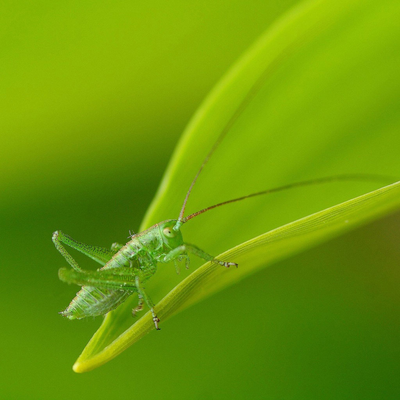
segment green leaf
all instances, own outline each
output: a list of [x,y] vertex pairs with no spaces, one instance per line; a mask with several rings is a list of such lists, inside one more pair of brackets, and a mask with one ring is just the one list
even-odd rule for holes
[[[176,313],[189,306],[234,283],[282,258],[353,228],[361,223],[389,212],[400,206],[400,182],[372,192],[271,231],[239,245],[220,255],[220,259],[237,261],[243,268],[236,268],[225,269],[213,263],[206,263],[181,282],[157,304],[157,313],[163,322]],[[86,350],[74,365],[75,372],[85,372],[101,365],[112,359],[154,329],[151,312],[147,313],[109,345],[93,355]],[[104,333],[100,330],[93,338],[87,349],[95,343]]]
[[[177,217],[186,192],[203,159],[236,110],[244,104],[244,109],[202,174],[189,199],[187,214],[212,204],[260,190],[306,179],[345,173],[376,173],[400,176],[397,149],[400,116],[398,112],[400,80],[397,73],[400,62],[398,55],[400,27],[396,18],[400,5],[390,1],[334,1],[323,0],[307,3],[296,8],[263,35],[260,39],[228,73],[196,113],[177,148],[155,199],[142,225],[142,229],[162,220]],[[219,257],[240,263],[240,268],[227,270],[207,263],[187,276],[175,276],[173,267],[162,265],[146,287],[155,303],[162,325],[169,316],[213,293],[276,261],[391,211],[400,206],[399,183],[372,191],[378,185],[354,182],[333,184],[281,193],[267,197],[251,199],[207,213],[191,221],[182,228],[185,239],[212,254],[231,249]],[[74,366],[76,372],[88,371],[110,360],[151,330],[153,326],[148,313],[137,321],[132,319],[130,311],[138,300],[133,296],[116,310],[108,314]],[[385,159],[374,156],[384,151]],[[201,263],[193,259],[194,270]],[[248,92],[253,91],[250,102]]]

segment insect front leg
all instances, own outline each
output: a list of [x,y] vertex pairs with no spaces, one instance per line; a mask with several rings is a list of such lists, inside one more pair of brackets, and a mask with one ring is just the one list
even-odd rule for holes
[[187,251],[207,261],[213,262],[225,267],[234,266],[238,267],[238,264],[231,262],[227,262],[221,261],[217,259],[211,255],[205,252],[196,246],[186,243],[170,251],[164,258],[164,262],[168,262],[173,260],[180,256],[187,256]]
[[182,245],[172,250],[164,257],[163,262],[168,262],[173,261],[174,263],[175,269],[178,275],[180,271],[177,261],[181,261],[182,258],[185,258],[185,269],[189,269],[190,262],[190,258],[187,254],[185,245]]
[[[157,316],[154,309],[154,304],[149,297],[145,292],[143,287],[141,284],[139,276],[136,276],[135,279],[136,287],[138,292],[139,300],[139,305],[137,306],[142,306],[141,301],[141,297],[142,299],[142,303],[144,299],[144,301],[150,309],[150,310],[152,314],[154,324],[157,330],[160,330],[158,323],[160,320]],[[136,310],[135,308],[133,311]]]

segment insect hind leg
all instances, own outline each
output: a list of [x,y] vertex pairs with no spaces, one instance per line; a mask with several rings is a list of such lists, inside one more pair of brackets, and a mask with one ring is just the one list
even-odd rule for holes
[[122,267],[120,268],[106,270],[90,271],[81,270],[77,271],[73,269],[61,268],[59,271],[59,279],[70,284],[72,283],[81,286],[87,286],[96,287],[102,289],[120,290],[136,292],[136,284],[133,273],[131,268]]
[[69,264],[69,265],[73,267],[75,271],[81,272],[83,271],[73,257],[69,254],[65,248],[61,243],[69,244],[67,243],[69,238],[60,231],[57,231],[53,233],[52,240],[56,248],[61,254]]
[[112,257],[115,254],[116,250],[111,250],[98,246],[87,245],[72,238],[69,235],[65,234],[61,231],[57,231],[53,233],[52,240],[55,245],[56,249],[60,252],[69,264],[77,271],[81,272],[82,270],[78,264],[72,256],[68,253],[63,244],[68,246],[79,251],[90,258],[104,266]]
[[[150,309],[153,319],[152,317],[156,330],[160,330],[158,324],[160,320],[157,316],[154,309],[154,304],[150,298],[146,293],[144,290],[143,286],[141,284],[139,276],[136,276],[135,279],[136,287],[138,292],[139,300],[139,306],[142,306],[143,302],[143,300]],[[142,297],[142,304],[140,303],[141,299]]]

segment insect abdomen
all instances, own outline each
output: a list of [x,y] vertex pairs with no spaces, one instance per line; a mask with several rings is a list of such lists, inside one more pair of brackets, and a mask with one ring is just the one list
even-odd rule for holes
[[134,291],[111,290],[107,289],[101,289],[89,286],[83,286],[81,290],[77,294],[65,311],[59,313],[69,319],[81,319],[86,317],[103,315],[112,310],[125,301]]
[[[100,288],[89,286],[83,286],[72,301],[65,311],[61,312],[62,315],[70,319],[81,319],[86,317],[103,315],[112,310],[125,301],[135,290],[120,290]],[[123,267],[140,268],[137,258],[138,254],[142,252],[147,252],[147,245],[151,249],[161,247],[162,241],[158,234],[158,230],[153,228],[147,231],[147,235],[141,234],[134,237],[107,262],[100,270],[116,269]],[[152,271],[146,278],[150,277],[154,272]],[[142,240],[137,237],[140,236]]]
[[[62,315],[70,319],[81,319],[86,317],[103,315],[112,310],[125,301],[134,291],[119,290],[100,288],[89,286],[83,286],[74,299],[72,300],[67,309],[60,313]],[[116,253],[108,263],[103,267],[100,270],[113,268],[135,266],[139,266],[135,260],[130,261],[122,250]]]

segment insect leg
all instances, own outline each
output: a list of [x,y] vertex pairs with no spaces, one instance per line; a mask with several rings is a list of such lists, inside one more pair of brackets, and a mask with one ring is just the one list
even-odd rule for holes
[[132,310],[132,316],[135,317],[137,313],[143,310],[143,303],[144,303],[142,295],[138,293],[138,305],[133,309]]
[[179,276],[180,273],[180,269],[178,264],[175,258],[174,260],[174,264],[176,272]]
[[132,291],[136,291],[137,285],[136,286],[134,271],[130,268],[122,267],[107,270],[89,271],[61,268],[59,271],[59,279],[65,282],[76,284],[80,286],[90,286],[102,289],[108,289]]
[[151,312],[153,317],[153,321],[155,326],[157,330],[160,330],[158,323],[160,320],[157,316],[154,309],[154,304],[149,297],[145,292],[144,289],[141,284],[139,276],[135,277],[136,286],[138,293],[139,297],[140,295],[144,301],[150,309]]
[[186,252],[189,252],[207,261],[213,262],[225,267],[234,266],[238,266],[236,263],[220,261],[211,255],[205,252],[196,246],[186,243],[174,249],[170,252],[164,257],[164,262],[167,262],[173,260],[181,255],[185,255]]
[[121,244],[120,244],[116,242],[112,244],[111,247],[111,251],[116,252],[117,252],[125,245]]
[[70,255],[62,244],[62,243],[79,251],[104,266],[112,257],[116,252],[102,247],[88,245],[77,241],[73,239],[69,236],[60,231],[57,231],[53,233],[52,239],[54,244],[57,249],[63,256],[70,265],[77,271],[82,271],[78,264],[71,255]]

